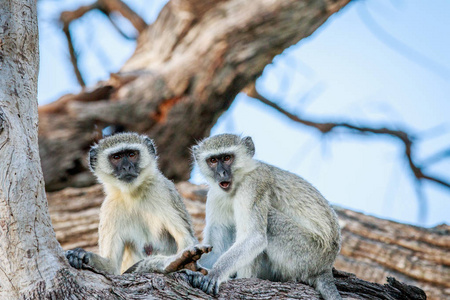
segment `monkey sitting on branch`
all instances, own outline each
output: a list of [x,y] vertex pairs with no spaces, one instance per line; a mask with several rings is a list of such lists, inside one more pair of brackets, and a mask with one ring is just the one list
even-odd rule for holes
[[314,286],[324,299],[341,299],[334,282],[332,267],[340,248],[340,230],[336,214],[321,194],[310,184],[299,176],[253,159],[255,151],[254,143],[250,137],[243,138],[230,134],[222,134],[205,139],[193,148],[193,156],[202,174],[210,185],[206,205],[206,226],[204,232],[204,243],[211,245],[214,249],[200,259],[200,264],[209,269],[207,275],[192,271],[186,271],[192,285],[210,294],[217,294],[221,283],[233,276],[240,278],[255,277],[275,281],[299,281]]
[[212,249],[208,246],[194,246],[199,242],[194,235],[190,217],[180,196],[176,190],[174,184],[161,174],[157,166],[156,148],[152,140],[146,136],[133,133],[120,133],[100,140],[98,144],[93,146],[89,152],[89,167],[103,185],[106,197],[101,207],[99,230],[99,255],[79,248],[67,251],[66,256],[73,267],[80,269],[88,266],[110,274],[119,274],[125,271],[136,273],[152,272],[169,273],[185,268],[206,273],[206,270],[198,266],[196,262],[202,255]]

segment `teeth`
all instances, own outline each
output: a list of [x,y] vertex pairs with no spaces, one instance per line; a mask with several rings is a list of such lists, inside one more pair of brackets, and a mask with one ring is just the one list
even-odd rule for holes
[[220,182],[220,186],[223,188],[228,188],[229,187],[231,183],[229,182]]

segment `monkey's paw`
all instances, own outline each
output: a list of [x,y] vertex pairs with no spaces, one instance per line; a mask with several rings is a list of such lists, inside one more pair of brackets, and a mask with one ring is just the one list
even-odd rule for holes
[[76,249],[66,251],[65,255],[68,260],[70,265],[75,268],[80,270],[83,266],[83,262],[85,264],[89,264],[92,253],[88,252],[81,248],[74,248]]
[[190,283],[193,287],[198,288],[202,290],[206,293],[212,295],[217,295],[219,291],[220,281],[219,282],[219,277],[212,274],[211,273],[207,275],[206,276],[199,272],[195,272],[190,270],[183,270],[184,273],[188,275],[188,279]]
[[207,270],[198,265],[197,262],[203,254],[208,253],[212,250],[212,247],[208,245],[195,245],[197,246],[188,247],[175,257],[175,259],[165,268],[165,272],[169,273],[172,272],[178,271],[183,269],[187,269],[192,271],[196,271],[200,272],[205,275],[208,273]]

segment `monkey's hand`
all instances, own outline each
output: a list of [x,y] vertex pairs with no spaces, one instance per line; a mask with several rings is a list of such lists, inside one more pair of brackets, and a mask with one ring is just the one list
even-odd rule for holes
[[81,248],[74,248],[76,249],[66,251],[65,255],[68,260],[70,265],[75,268],[78,269],[82,269],[83,265],[83,263],[85,264],[89,264],[92,254],[93,253],[88,252]]
[[219,280],[219,276],[212,274],[211,272],[207,275],[202,274],[202,273],[189,270],[183,270],[184,273],[188,275],[188,278],[190,283],[193,287],[198,288],[211,295],[217,295],[219,291],[220,282]]
[[198,288],[202,290],[206,293],[212,295],[217,295],[219,291],[219,287],[221,282],[219,276],[211,271],[210,271],[208,275],[205,276],[205,275],[199,272],[195,272],[190,270],[183,270],[184,273],[188,275],[188,278],[190,283],[193,287]]
[[206,245],[197,245],[195,246],[189,247],[184,250],[176,256],[174,260],[168,264],[164,271],[167,273],[178,271],[184,269],[190,270],[196,272],[200,272],[205,275],[208,274],[208,271],[197,264],[197,262],[203,254],[208,253],[212,250],[212,246]]

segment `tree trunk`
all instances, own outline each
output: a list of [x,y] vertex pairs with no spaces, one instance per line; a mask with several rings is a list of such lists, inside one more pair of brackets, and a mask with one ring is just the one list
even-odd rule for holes
[[0,299],[17,299],[21,291],[31,287],[41,280],[50,286],[48,279],[54,277],[63,259],[61,248],[56,239],[48,213],[37,143],[37,83],[39,56],[38,51],[38,32],[35,1],[2,1],[0,5],[0,250]]
[[247,85],[259,77],[266,65],[270,63],[275,55],[313,33],[332,14],[347,4],[349,0],[326,1],[270,0],[229,0],[225,1],[179,0],[170,2],[164,7],[156,21],[140,34],[135,53],[117,74],[113,74],[110,79],[78,95],[67,95],[55,102],[40,108],[39,144],[43,170],[47,190],[55,190],[70,186],[78,187],[94,184],[94,179],[87,170],[85,157],[88,148],[100,135],[99,131],[108,125],[116,129],[146,133],[155,139],[160,151],[159,163],[164,174],[175,181],[188,180],[190,167],[190,146],[207,135],[219,116],[228,109],[237,94]]
[[[450,248],[450,226],[445,226],[429,229],[421,228],[380,219],[348,210],[334,207],[338,214],[342,230],[343,239],[341,252],[334,266],[344,271],[354,273],[360,278],[381,284],[386,283],[386,277],[394,277],[410,285],[414,285],[424,289],[430,299],[444,299],[450,297],[450,263],[448,255]],[[100,184],[92,187],[79,189],[70,188],[54,193],[49,193],[49,204],[50,212],[58,239],[66,250],[79,246],[97,253],[97,231],[99,207],[104,197]],[[198,238],[202,239],[201,233],[204,226],[204,212],[206,197],[206,187],[193,185],[187,182],[177,183],[177,188],[185,200],[186,207],[193,218],[194,228]]]
[[[0,146],[0,299],[18,299],[32,295],[38,290],[45,290],[48,295],[66,293],[67,296],[70,291],[84,290],[91,284],[95,284],[97,290],[106,289],[98,277],[88,273],[79,275],[68,265],[52,228],[44,188],[44,184],[38,150],[37,82],[39,57],[38,52],[38,33],[36,13],[36,1],[9,1],[1,0],[0,5]],[[72,282],[71,289],[67,289],[68,282]],[[78,285],[77,279],[84,284]],[[96,295],[94,289],[92,295]]]

